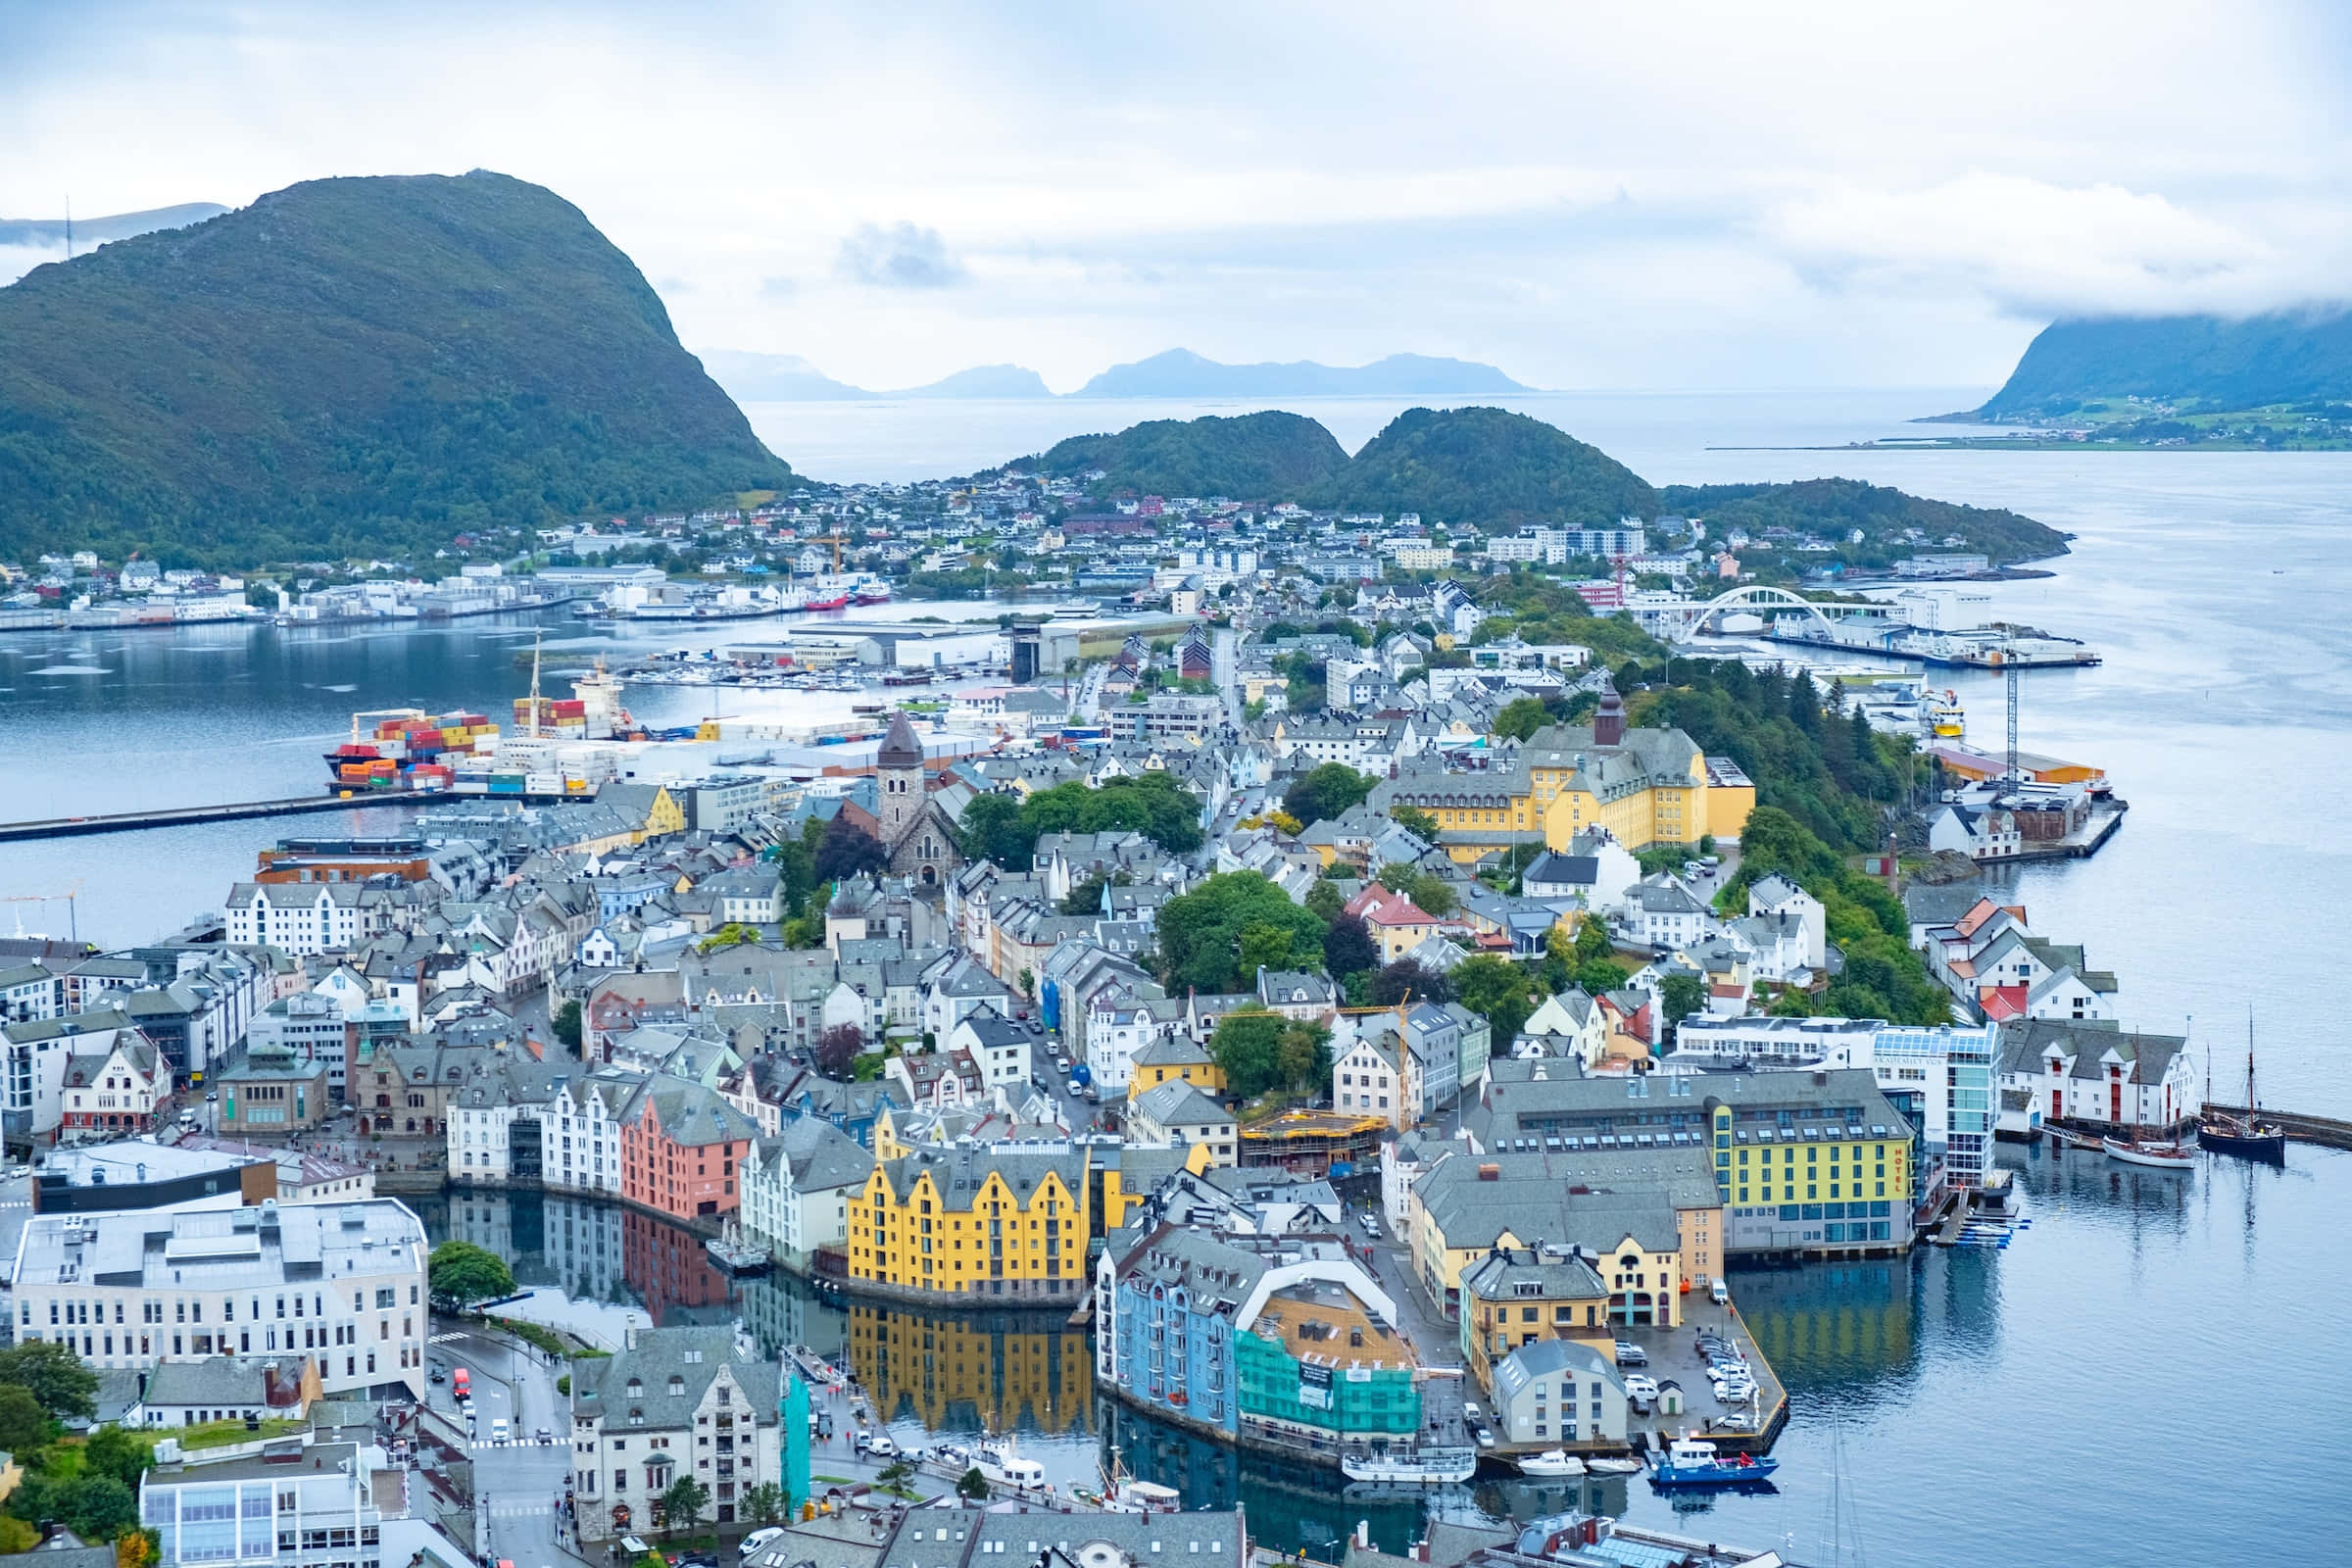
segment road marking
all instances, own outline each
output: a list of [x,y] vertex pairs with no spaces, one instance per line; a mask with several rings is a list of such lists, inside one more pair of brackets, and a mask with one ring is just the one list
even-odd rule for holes
[[429,1337],[427,1344],[436,1345],[442,1345],[465,1340],[470,1337],[466,1331],[454,1331]]

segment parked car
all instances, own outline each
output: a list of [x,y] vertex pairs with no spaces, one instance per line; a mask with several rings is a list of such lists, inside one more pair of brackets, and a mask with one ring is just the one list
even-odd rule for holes
[[1720,1278],[1713,1281],[1710,1288],[1711,1300],[1719,1305],[1727,1304],[1731,1298],[1727,1283]]
[[780,1525],[761,1529],[746,1537],[739,1545],[739,1557],[747,1557],[785,1533]]
[[1474,1435],[1476,1446],[1483,1449],[1490,1449],[1495,1446],[1496,1441],[1493,1431],[1482,1426],[1475,1429]]
[[1658,1394],[1658,1386],[1654,1380],[1643,1374],[1631,1374],[1623,1379],[1625,1391],[1630,1399],[1655,1399]]
[[1368,1238],[1378,1240],[1382,1233],[1378,1218],[1367,1210],[1360,1218],[1361,1227]]
[[1628,1342],[1619,1341],[1614,1344],[1615,1358],[1619,1365],[1643,1366],[1649,1364],[1646,1352],[1642,1347]]
[[440,1367],[434,1367],[428,1373],[428,1382],[435,1384],[444,1384],[447,1380],[447,1375]]

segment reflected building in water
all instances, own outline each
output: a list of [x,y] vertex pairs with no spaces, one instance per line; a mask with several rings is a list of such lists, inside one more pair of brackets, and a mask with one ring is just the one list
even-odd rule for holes
[[536,1192],[479,1193],[457,1191],[435,1200],[412,1200],[435,1239],[458,1239],[484,1248],[508,1261],[519,1288],[552,1287],[576,1299],[623,1303],[631,1298],[624,1276],[623,1211],[612,1202]]
[[1093,1418],[1093,1348],[1088,1334],[1067,1328],[1059,1314],[931,1314],[854,1300],[846,1307],[850,1365],[883,1420],[915,1419],[931,1432],[956,1434],[1020,1432],[1055,1434],[1087,1431]]

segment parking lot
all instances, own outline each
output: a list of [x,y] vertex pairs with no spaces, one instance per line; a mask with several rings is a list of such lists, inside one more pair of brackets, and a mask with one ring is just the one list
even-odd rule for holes
[[[1663,1383],[1676,1382],[1684,1392],[1681,1415],[1665,1414],[1662,1401],[1653,1403],[1648,1415],[1636,1411],[1629,1416],[1630,1429],[1649,1432],[1653,1444],[1680,1436],[1758,1439],[1772,1428],[1786,1396],[1778,1378],[1738,1316],[1735,1302],[1720,1306],[1698,1290],[1682,1298],[1684,1322],[1675,1329],[1634,1328],[1619,1330],[1619,1338],[1642,1347],[1649,1357],[1649,1365],[1626,1369]],[[1728,1406],[1717,1398],[1710,1384],[1707,1362],[1698,1350],[1696,1337],[1701,1330],[1721,1335],[1749,1366],[1757,1389],[1755,1398]]]

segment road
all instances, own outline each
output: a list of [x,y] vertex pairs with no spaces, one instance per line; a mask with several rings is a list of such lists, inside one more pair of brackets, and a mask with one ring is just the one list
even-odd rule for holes
[[[555,1389],[564,1367],[533,1349],[473,1328],[436,1319],[427,1371],[467,1368],[471,1390],[478,1556],[493,1563],[506,1559],[520,1568],[570,1568],[588,1560],[575,1552],[567,1522],[560,1517],[570,1472],[568,1400]],[[468,1418],[463,1403],[454,1398],[451,1382],[427,1383],[430,1404],[465,1427]],[[503,1417],[519,1436],[499,1444],[491,1439],[495,1421]],[[543,1444],[536,1436],[543,1428],[551,1438]]]

